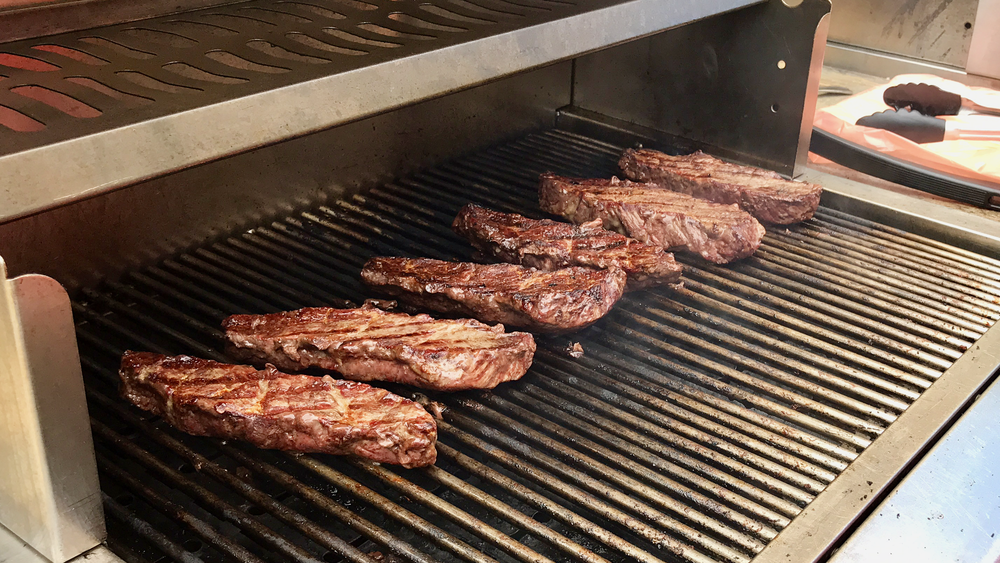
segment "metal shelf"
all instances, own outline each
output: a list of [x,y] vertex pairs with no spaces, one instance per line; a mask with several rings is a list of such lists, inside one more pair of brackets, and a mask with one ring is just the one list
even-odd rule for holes
[[256,0],[113,26],[0,45],[0,223],[201,163],[351,121],[752,4],[759,0],[435,0],[431,2],[356,0]]

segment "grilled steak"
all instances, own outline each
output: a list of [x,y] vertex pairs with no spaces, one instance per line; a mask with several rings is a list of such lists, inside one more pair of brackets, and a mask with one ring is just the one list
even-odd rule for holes
[[754,167],[727,163],[699,151],[685,156],[671,156],[657,151],[645,149],[637,150],[627,149],[618,163],[625,175],[632,180],[653,183],[660,187],[717,203],[736,204],[765,224],[789,224],[806,220],[813,216],[819,204],[822,187],[815,184],[785,180],[775,172]]
[[585,327],[605,315],[622,294],[627,277],[624,271],[618,268],[599,270],[575,267],[549,272],[508,264],[483,264],[449,262],[437,260],[390,257],[377,257],[368,261],[360,274],[365,283],[402,298],[416,306],[444,312],[471,316],[487,322],[498,322],[544,332],[561,332]]
[[628,274],[627,289],[635,289],[679,281],[683,269],[662,247],[647,245],[601,227],[599,219],[579,226],[548,220],[533,220],[520,215],[497,212],[468,203],[458,214],[452,225],[454,232],[468,239],[483,255],[503,261],[549,271],[570,266],[580,266],[601,269],[618,266]]
[[764,234],[764,227],[750,215],[735,205],[717,204],[660,188],[653,185],[610,179],[577,179],[560,177],[552,174],[543,174],[540,181],[539,196],[542,209],[564,217],[579,224],[601,218],[605,228],[616,230],[646,244],[654,244],[667,249],[676,248],[699,254],[708,261],[721,264],[751,255],[757,249]]
[[526,332],[505,333],[503,325],[489,326],[472,319],[452,320],[437,320],[425,314],[413,316],[403,313],[388,313],[370,305],[353,309],[311,308],[266,315],[234,315],[223,321],[230,355],[257,365],[271,363],[283,370],[294,371],[312,367],[335,370],[352,380],[397,382],[435,390],[491,389],[502,382],[520,379],[531,364],[535,348],[533,337]]
[[336,454],[352,454],[381,462],[413,467],[433,464],[436,458],[436,424],[433,418],[417,403],[363,383],[280,373],[273,365],[259,371],[250,366],[232,365],[186,356],[169,357],[157,354],[131,351],[124,354],[120,368],[121,394],[139,407],[162,417],[176,428],[191,434],[245,440],[261,448]]

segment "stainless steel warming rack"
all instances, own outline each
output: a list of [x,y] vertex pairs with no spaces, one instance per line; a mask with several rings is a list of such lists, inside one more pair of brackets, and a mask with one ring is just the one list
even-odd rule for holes
[[13,72],[0,71],[0,124],[6,125],[0,151],[0,221],[8,220],[215,159],[348,122],[623,42],[754,3],[760,0],[720,0],[663,2],[658,0],[536,0],[468,2],[369,2],[354,0],[308,2],[262,1],[237,3],[139,21],[5,44],[0,64]]

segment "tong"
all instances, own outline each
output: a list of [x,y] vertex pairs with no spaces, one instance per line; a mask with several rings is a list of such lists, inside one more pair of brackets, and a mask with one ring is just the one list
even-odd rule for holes
[[890,131],[918,143],[928,143],[946,140],[989,140],[1000,141],[1000,119],[989,118],[989,123],[975,128],[966,128],[959,122],[946,120],[905,109],[894,110],[890,109],[858,119],[856,124]]
[[929,116],[952,115],[958,115],[960,109],[965,108],[974,112],[1000,116],[1000,108],[989,105],[983,105],[955,93],[946,91],[936,86],[923,83],[908,83],[890,87],[883,92],[883,99],[886,104],[898,110],[905,109],[910,109]]

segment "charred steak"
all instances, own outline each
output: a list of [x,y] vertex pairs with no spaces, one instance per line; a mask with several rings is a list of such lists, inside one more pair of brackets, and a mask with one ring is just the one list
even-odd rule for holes
[[684,156],[671,156],[657,151],[645,149],[627,149],[618,163],[625,175],[632,180],[653,183],[660,187],[717,203],[736,204],[765,224],[789,224],[806,220],[813,216],[819,204],[823,188],[815,184],[785,180],[775,172],[754,167],[737,165],[719,160],[700,151]]
[[468,203],[459,213],[452,224],[453,231],[471,241],[472,245],[486,256],[502,261],[550,271],[571,266],[578,266],[602,269],[618,266],[628,274],[627,289],[636,289],[666,283],[677,283],[683,270],[662,247],[644,244],[615,232],[602,229],[600,219],[578,226],[550,220],[533,220],[517,214],[502,213]]
[[619,267],[602,270],[574,267],[548,272],[507,264],[479,264],[393,257],[375,257],[366,263],[361,273],[364,282],[387,293],[398,296],[416,306],[444,312],[471,316],[486,322],[498,322],[543,332],[561,332],[585,327],[605,315],[622,294],[627,276]]
[[334,454],[351,454],[381,462],[416,467],[434,464],[436,457],[436,424],[433,418],[417,403],[363,383],[281,373],[271,365],[259,371],[250,366],[232,365],[186,356],[169,357],[152,353],[128,351],[123,355],[120,370],[121,394],[139,407],[162,417],[173,426],[190,434],[245,440],[261,448]]
[[447,391],[494,388],[499,383],[519,379],[531,364],[535,348],[532,334],[519,332],[505,333],[503,325],[489,326],[472,319],[437,320],[425,314],[415,315],[386,312],[370,305],[353,309],[311,308],[266,315],[233,315],[223,322],[227,340],[227,352],[234,357],[258,365],[271,363],[283,370],[296,371],[311,367],[334,370],[353,380],[398,382],[428,389]]
[[735,205],[717,204],[647,184],[611,179],[577,179],[543,174],[540,181],[539,194],[542,210],[559,215],[579,224],[601,218],[605,228],[616,230],[647,244],[654,244],[667,249],[675,248],[699,254],[708,261],[721,264],[751,255],[757,249],[764,234],[764,227],[750,215]]

